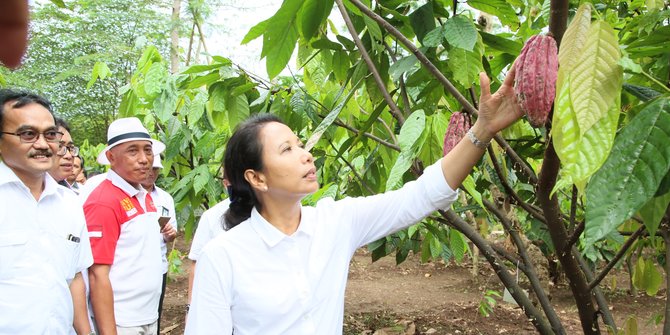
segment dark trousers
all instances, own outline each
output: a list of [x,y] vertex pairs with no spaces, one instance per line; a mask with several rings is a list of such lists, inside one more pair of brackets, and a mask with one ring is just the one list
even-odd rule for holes
[[161,318],[163,302],[165,294],[166,289],[167,277],[167,273],[166,273],[164,274],[163,275],[162,287],[158,308],[158,320],[157,329],[158,333],[160,333],[161,327]]

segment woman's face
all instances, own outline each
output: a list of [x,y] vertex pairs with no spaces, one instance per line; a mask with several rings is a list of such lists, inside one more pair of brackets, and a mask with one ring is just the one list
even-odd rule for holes
[[258,189],[262,192],[280,196],[301,198],[318,190],[318,185],[313,157],[308,151],[303,148],[303,144],[290,128],[281,123],[271,122],[264,125],[260,131],[259,138],[263,148],[262,156],[264,168],[259,174],[263,182]]

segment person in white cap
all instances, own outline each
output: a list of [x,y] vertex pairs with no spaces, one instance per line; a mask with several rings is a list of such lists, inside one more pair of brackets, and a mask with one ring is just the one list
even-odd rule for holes
[[98,163],[111,165],[106,177],[86,199],[83,206],[89,233],[94,263],[89,269],[90,300],[94,323],[99,334],[157,334],[158,306],[162,282],[161,269],[162,263],[160,241],[167,238],[165,230],[161,231],[158,220],[159,216],[151,196],[141,186],[152,167],[155,155],[165,150],[164,144],[151,138],[148,131],[136,117],[118,119],[109,125],[107,137],[107,146],[97,158]]
[[160,322],[162,311],[162,307],[167,281],[167,273],[169,264],[167,258],[167,243],[173,241],[176,237],[178,225],[176,218],[175,206],[173,197],[167,192],[156,185],[156,181],[163,166],[161,162],[160,155],[154,155],[154,159],[153,166],[148,175],[146,180],[142,182],[142,186],[151,196],[161,217],[159,223],[163,226],[164,237],[161,241],[162,271],[163,275],[160,298],[158,308],[158,332],[160,332]]

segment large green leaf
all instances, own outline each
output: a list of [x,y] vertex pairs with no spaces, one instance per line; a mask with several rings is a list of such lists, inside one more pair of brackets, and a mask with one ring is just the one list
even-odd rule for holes
[[338,104],[322,121],[317,127],[312,134],[306,143],[305,148],[309,151],[314,146],[323,135],[330,125],[336,120],[340,113],[346,105],[355,92],[353,88],[347,94]]
[[446,40],[451,46],[469,51],[473,51],[473,49],[478,40],[477,36],[477,32],[472,21],[465,16],[460,15],[449,18],[444,25],[443,33]]
[[431,31],[436,28],[433,10],[433,4],[429,2],[418,8],[413,12],[409,16],[411,25],[418,40],[423,41],[424,37]]
[[111,74],[111,71],[108,66],[105,62],[97,61],[99,62],[96,62],[93,68],[91,78],[87,84],[87,89],[90,89],[97,80],[98,78],[102,80],[104,80],[107,76]]
[[477,35],[477,42],[472,52],[461,48],[450,48],[448,63],[453,72],[454,80],[467,88],[471,87],[473,82],[478,78],[478,74],[483,70],[482,60],[483,50],[483,44],[481,40],[481,36]]
[[623,78],[623,72],[618,62],[620,58],[620,53],[616,36],[614,31],[605,21],[596,21],[591,26],[588,33],[587,39],[576,64],[570,72],[570,88],[572,105],[577,116],[580,133],[583,134],[606,115],[620,94]]
[[305,39],[308,40],[317,35],[319,27],[325,22],[333,7],[334,0],[305,0],[301,10],[298,14],[298,18],[300,27],[300,32]]
[[626,92],[630,93],[639,99],[645,102],[653,99],[661,95],[660,93],[649,87],[640,86],[626,83],[624,83],[623,88]]
[[[570,75],[562,75],[566,78],[561,86],[554,105],[552,136],[554,148],[561,161],[561,175],[552,192],[568,187],[575,183],[582,192],[586,182],[602,165],[609,154],[614,141],[619,113],[619,103],[615,103],[604,117],[597,121],[595,125],[583,134],[580,132],[576,114],[570,100]],[[561,68],[559,73],[565,70]]]
[[[558,56],[559,64],[562,71],[567,74],[571,72],[577,63],[587,39],[589,30],[591,26],[591,5],[588,3],[583,3],[578,9],[572,21],[566,30],[561,43]],[[560,85],[561,80],[560,78],[557,85]]]
[[426,117],[423,110],[417,110],[408,117],[402,127],[398,138],[398,142],[401,148],[401,152],[392,168],[386,183],[386,189],[387,191],[395,189],[402,185],[402,176],[410,167],[414,159],[420,151],[415,145],[425,130],[426,124]]
[[263,46],[261,52],[261,57],[266,57],[266,68],[270,78],[276,77],[285,67],[289,62],[295,48],[296,43],[298,39],[298,32],[296,20],[298,12],[303,4],[303,0],[285,0],[279,9],[272,18],[270,18],[266,29],[263,35]]
[[503,25],[507,25],[515,29],[516,29],[519,24],[519,20],[517,15],[514,9],[511,4],[507,1],[503,0],[468,0],[467,3],[470,6],[474,8],[493,15],[497,16],[500,20]]
[[665,193],[665,194],[651,199],[640,209],[639,213],[648,232],[651,237],[655,235],[660,223],[666,212],[670,203],[670,193]]
[[457,263],[460,263],[463,259],[468,247],[463,235],[455,229],[449,229],[449,245],[453,253],[454,258]]
[[258,23],[250,29],[244,37],[240,44],[244,45],[257,38],[263,35],[265,32],[269,23],[270,19],[268,19]]
[[245,95],[240,95],[234,96],[228,95],[225,102],[228,119],[228,124],[230,129],[234,129],[237,125],[247,119],[249,115],[249,104],[247,99]]
[[670,52],[670,43],[666,43],[670,40],[670,26],[665,25],[653,30],[648,36],[641,37],[626,47],[626,50],[632,58],[641,57],[659,56]]
[[593,176],[586,189],[586,223],[585,234],[587,241],[587,245],[595,242],[608,235],[653,197],[670,167],[670,107],[670,98],[664,97],[653,101],[642,110],[621,132],[616,139],[611,154],[598,172]]
[[640,257],[636,263],[632,278],[633,284],[636,288],[644,290],[650,296],[654,296],[657,294],[663,279],[661,274],[656,267],[653,260]]
[[510,54],[515,56],[519,55],[521,50],[523,46],[520,42],[512,40],[506,38],[501,36],[480,31],[479,33],[481,36],[485,46],[490,49]]

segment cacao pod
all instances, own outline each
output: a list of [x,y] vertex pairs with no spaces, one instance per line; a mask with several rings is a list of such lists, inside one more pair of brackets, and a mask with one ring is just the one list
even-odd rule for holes
[[460,112],[453,112],[450,118],[448,127],[445,135],[443,147],[443,155],[445,155],[453,149],[460,141],[464,137],[471,126],[470,118],[468,114]]
[[516,97],[521,109],[526,115],[528,120],[533,127],[541,127],[545,124],[552,107],[556,92],[556,84],[558,68],[558,54],[556,42],[552,36],[548,35],[533,35],[524,46],[515,64],[516,72],[514,89]]

